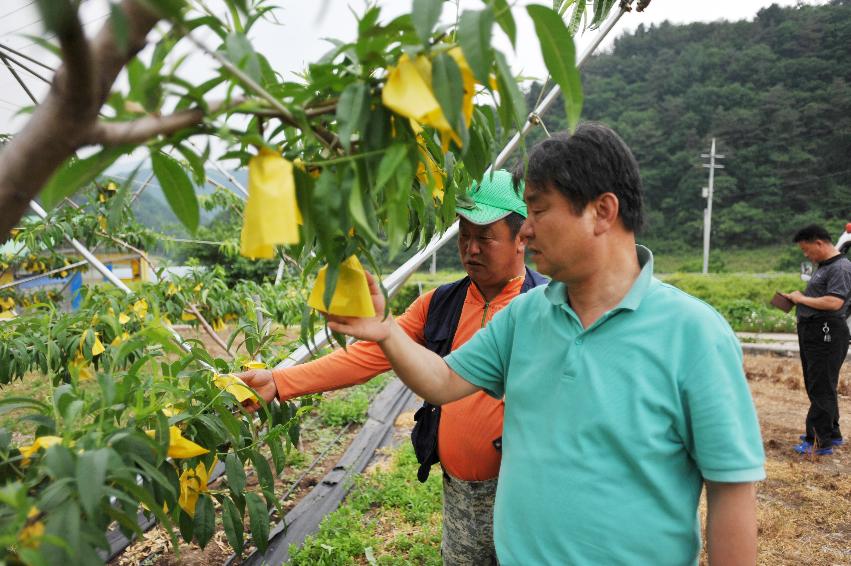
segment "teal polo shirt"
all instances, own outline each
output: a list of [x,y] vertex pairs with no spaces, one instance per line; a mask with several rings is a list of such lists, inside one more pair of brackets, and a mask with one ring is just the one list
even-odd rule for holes
[[650,250],[637,246],[641,273],[622,302],[585,330],[567,301],[566,286],[556,281],[516,298],[468,342],[445,358],[447,364],[463,378],[505,401],[503,454],[495,506],[494,538],[501,565],[599,565],[603,564],[676,565],[697,564],[700,547],[698,501],[704,479],[717,482],[750,482],[764,479],[764,456],[758,423],[743,370],[741,348],[729,325],[711,306],[655,278]]

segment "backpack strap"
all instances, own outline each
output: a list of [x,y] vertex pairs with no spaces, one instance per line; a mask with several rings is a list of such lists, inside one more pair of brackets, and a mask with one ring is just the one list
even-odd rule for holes
[[[425,347],[441,356],[445,356],[450,352],[471,279],[466,277],[458,281],[438,287],[433,294],[429,306],[424,331]],[[411,439],[417,459],[420,464],[417,474],[419,481],[426,482],[432,465],[439,462],[437,446],[441,407],[425,402],[414,415],[415,424],[411,434]]]
[[[424,331],[425,347],[441,356],[450,354],[471,279],[466,277],[458,281],[438,287],[435,291],[430,302]],[[417,473],[418,480],[423,483],[427,480],[432,465],[439,462],[437,446],[441,407],[425,402],[415,414],[415,424],[411,434],[411,439],[417,459],[420,464]],[[535,271],[526,268],[526,273],[520,293],[524,293],[530,289],[542,284],[546,284],[548,280]],[[495,449],[501,450],[501,437],[493,440]]]
[[433,294],[429,306],[424,331],[425,347],[443,357],[451,352],[453,339],[456,333],[467,292],[471,282],[470,277],[465,277],[461,280],[438,287]]

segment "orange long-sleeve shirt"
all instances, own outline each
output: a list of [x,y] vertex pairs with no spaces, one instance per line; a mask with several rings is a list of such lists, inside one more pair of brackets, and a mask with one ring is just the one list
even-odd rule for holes
[[[451,476],[467,481],[480,481],[496,478],[499,472],[500,454],[493,446],[493,441],[502,435],[504,403],[480,391],[463,399],[443,405],[438,434],[438,449],[441,462]],[[391,368],[379,346],[373,342],[356,342],[345,351],[340,350],[305,364],[272,371],[281,400],[308,394],[343,388],[363,383]],[[519,294],[524,278],[521,276],[510,281],[497,297],[488,304],[474,284],[469,286],[452,346],[453,350],[466,342],[500,310]],[[414,301],[407,311],[395,319],[400,327],[416,342],[423,344],[425,324],[433,290]]]

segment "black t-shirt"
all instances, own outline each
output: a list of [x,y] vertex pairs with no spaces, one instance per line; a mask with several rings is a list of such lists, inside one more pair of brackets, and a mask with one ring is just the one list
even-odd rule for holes
[[800,320],[820,316],[844,316],[851,294],[851,261],[843,255],[839,254],[819,264],[812,276],[804,292],[805,296],[812,297],[835,296],[845,301],[840,309],[833,311],[818,310],[802,304],[797,304],[797,315]]

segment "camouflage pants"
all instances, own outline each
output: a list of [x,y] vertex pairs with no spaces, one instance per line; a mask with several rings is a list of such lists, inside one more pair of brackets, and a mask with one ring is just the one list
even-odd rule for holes
[[444,471],[443,478],[443,533],[441,549],[444,566],[495,566],[497,562],[493,539],[493,509],[497,483],[497,479],[482,481],[465,481],[449,476]]

